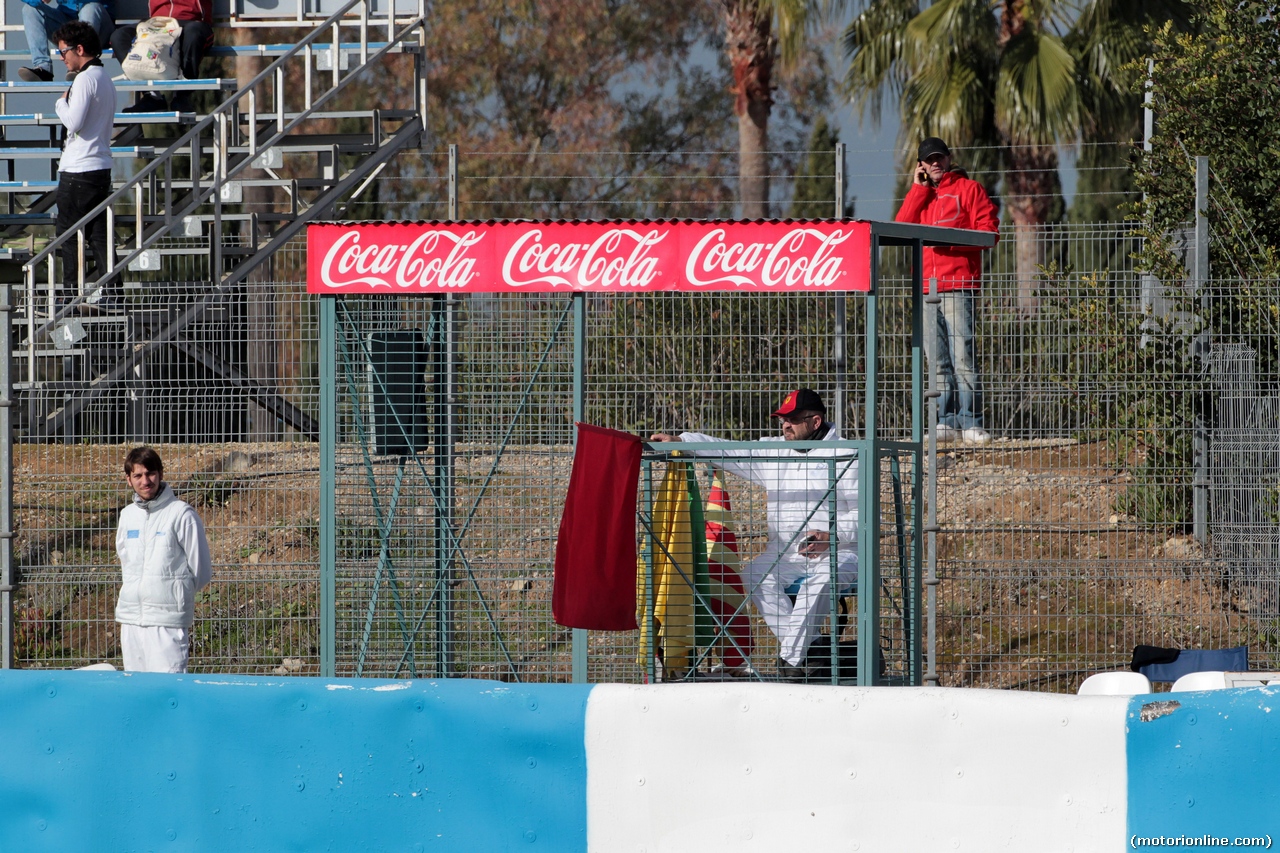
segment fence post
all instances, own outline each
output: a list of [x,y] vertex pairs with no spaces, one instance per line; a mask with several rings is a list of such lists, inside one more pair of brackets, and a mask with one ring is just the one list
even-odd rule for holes
[[[1139,308],[1146,315],[1151,315],[1142,322],[1143,335],[1140,346],[1145,346],[1149,340],[1150,333],[1157,329],[1156,319],[1166,319],[1169,310],[1164,298],[1164,290],[1162,282],[1153,274],[1147,272],[1140,275]],[[1154,72],[1154,60],[1148,59],[1147,68],[1147,77],[1144,88],[1143,110],[1144,116],[1143,151],[1149,154],[1152,150],[1152,137],[1154,132],[1153,91],[1152,76]],[[1146,201],[1146,193],[1143,197],[1144,206]]]
[[[575,424],[585,419],[586,347],[586,315],[585,294],[580,292],[572,294],[573,320],[573,411]],[[586,683],[588,679],[588,630],[580,628],[573,628],[571,638],[571,677],[573,683]],[[576,446],[576,428],[573,442]]]
[[[435,512],[435,543],[437,566],[437,672],[440,677],[452,677],[455,663],[453,643],[455,639],[453,590],[456,526],[454,522],[455,505],[456,377],[457,346],[456,335],[456,295],[433,295],[432,320],[430,327],[433,331],[435,401],[433,448],[435,488],[437,496]],[[456,221],[459,213],[458,180],[458,147],[451,143],[448,147],[449,164],[449,219]]]
[[[1195,255],[1193,274],[1193,288],[1198,297],[1202,318],[1206,325],[1197,337],[1195,343],[1196,362],[1203,367],[1207,363],[1212,342],[1212,332],[1208,326],[1210,302],[1209,289],[1209,231],[1207,217],[1209,178],[1209,157],[1196,155],[1195,202]],[[1197,412],[1193,432],[1194,475],[1193,480],[1193,536],[1203,546],[1208,538],[1208,466],[1209,444],[1208,426],[1204,412]]]
[[[937,312],[941,299],[937,292],[937,277],[930,277],[925,301],[928,306],[925,316],[924,341],[928,364],[928,413],[925,425],[928,432],[925,444],[927,451],[927,515],[924,528],[927,536],[927,575],[925,581],[927,592],[927,656],[924,683],[930,686],[938,686],[936,635],[937,628],[936,615],[939,580],[937,572],[937,534],[939,530],[937,515],[937,441],[938,403],[941,393],[936,365],[937,353]],[[917,240],[913,245],[913,275],[922,277],[923,261],[923,247]]]
[[[833,406],[835,414],[834,423],[841,436],[847,439],[851,437],[846,429],[847,348],[847,308],[845,295],[841,292],[836,294],[834,308],[833,351],[835,374],[835,384]],[[842,221],[845,217],[845,144],[837,142],[836,146],[835,159],[835,219]]]
[[[0,669],[12,669],[14,658],[14,610],[13,603],[14,581],[12,540],[13,522],[12,458],[13,450],[12,393],[12,337],[10,285],[4,283],[0,288],[0,434],[4,445],[0,450],[0,635]],[[33,313],[33,305],[28,303],[28,312]]]
[[320,588],[320,676],[333,678],[336,674],[336,463],[337,412],[336,367],[337,346],[336,323],[336,296],[327,295],[320,297],[319,371],[320,469],[319,512]]

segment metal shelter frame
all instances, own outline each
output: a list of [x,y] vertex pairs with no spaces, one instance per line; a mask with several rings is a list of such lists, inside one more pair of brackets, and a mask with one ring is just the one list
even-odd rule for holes
[[[860,459],[876,461],[859,467],[859,523],[881,519],[879,460],[888,458],[894,466],[903,454],[914,458],[911,488],[912,537],[905,559],[910,571],[909,627],[912,635],[907,683],[918,684],[935,677],[930,630],[929,674],[925,674],[920,622],[922,585],[929,587],[930,621],[937,577],[922,578],[923,535],[935,533],[923,522],[926,397],[924,374],[925,354],[923,254],[924,247],[993,247],[996,234],[902,223],[870,222],[870,287],[866,294],[866,371],[864,379],[865,428],[862,439],[840,441]],[[396,603],[396,616],[406,645],[401,668],[417,675],[412,643],[430,615],[435,615],[437,673],[449,673],[451,613],[450,580],[470,572],[461,541],[472,515],[458,516],[453,498],[453,450],[458,430],[456,386],[457,343],[454,314],[461,296],[434,292],[420,297],[433,300],[425,339],[434,373],[430,391],[429,453],[399,455],[391,494],[384,509],[366,453],[366,468],[380,539],[369,614],[384,588]],[[325,293],[320,300],[320,546],[321,675],[337,674],[337,472],[339,376],[342,360],[351,361],[338,330],[348,320],[342,294]],[[910,247],[912,256],[911,355],[911,441],[889,441],[880,437],[877,417],[880,254],[881,247]],[[388,555],[388,539],[395,525],[401,483],[409,465],[416,465],[432,485],[435,586],[422,613],[407,613],[400,607],[395,568]],[[558,321],[551,344],[571,325],[573,341],[573,420],[584,421],[587,380],[586,349],[586,293],[574,292]],[[880,595],[860,594],[857,607],[858,685],[879,683]],[[879,535],[859,536],[858,590],[881,590]],[[835,326],[837,365],[836,411],[842,411],[847,382],[844,309],[838,305]],[[572,648],[572,677],[575,682],[587,681],[587,631],[574,628]],[[496,471],[505,447],[496,449],[490,476]],[[396,426],[408,437],[415,428],[396,419]],[[528,382],[521,405],[526,405],[536,382]],[[541,354],[538,370],[546,359],[549,348]]]

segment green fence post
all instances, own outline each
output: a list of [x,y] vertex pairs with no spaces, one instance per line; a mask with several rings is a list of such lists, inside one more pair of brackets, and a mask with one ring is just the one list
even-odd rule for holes
[[[575,423],[583,421],[585,417],[586,348],[586,316],[585,293],[576,293],[571,296],[573,309],[573,386],[573,411]],[[572,631],[571,651],[572,683],[586,683],[588,679],[588,631],[575,627]],[[576,449],[576,428],[573,442]]]
[[320,483],[319,506],[320,584],[320,674],[325,677],[336,676],[336,448],[337,440],[336,383],[336,296],[322,296],[319,301],[320,316],[319,367],[320,377]]

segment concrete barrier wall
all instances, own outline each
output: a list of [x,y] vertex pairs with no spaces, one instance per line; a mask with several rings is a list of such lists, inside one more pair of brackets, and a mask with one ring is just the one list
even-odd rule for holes
[[1271,713],[1271,688],[1125,698],[919,688],[841,688],[748,684],[630,686],[512,685],[480,681],[402,681],[157,675],[91,672],[0,672],[0,850],[308,851],[325,850],[575,851],[808,850],[903,851],[966,850],[1122,850],[1136,837],[1264,837],[1280,812],[1280,717]]

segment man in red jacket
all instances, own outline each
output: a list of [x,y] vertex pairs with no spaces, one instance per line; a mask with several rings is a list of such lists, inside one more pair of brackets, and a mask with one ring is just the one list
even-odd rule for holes
[[[923,253],[923,277],[926,293],[933,278],[942,301],[937,312],[937,339],[935,363],[941,386],[937,438],[944,441],[960,438],[969,443],[987,443],[991,437],[983,427],[981,404],[981,385],[974,342],[976,296],[981,280],[981,249],[954,247],[924,248]],[[933,136],[921,141],[913,183],[895,219],[900,222],[998,232],[998,214],[983,186],[952,165],[951,151],[943,140]]]

